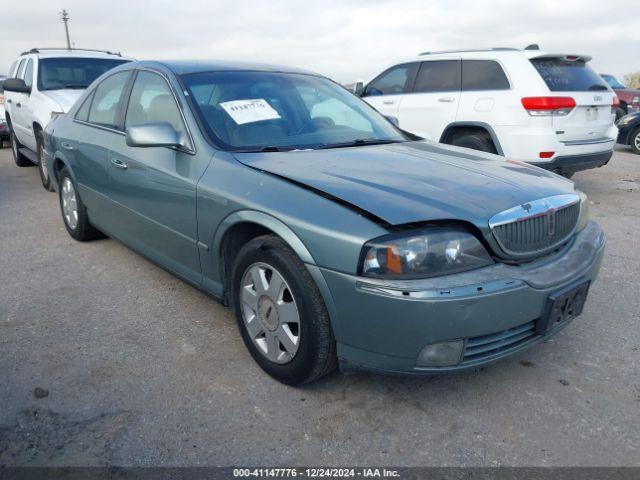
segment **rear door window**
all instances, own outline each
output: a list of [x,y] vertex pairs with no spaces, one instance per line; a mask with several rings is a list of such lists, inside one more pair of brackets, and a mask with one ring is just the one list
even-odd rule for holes
[[576,92],[583,91],[604,91],[608,90],[606,82],[582,60],[569,60],[562,58],[535,58],[530,60],[551,91],[572,91]]
[[26,61],[26,59],[22,59],[20,62],[16,71],[15,77],[18,78],[23,78],[23,74],[24,68]]
[[491,60],[462,60],[462,91],[495,90],[508,90],[510,86],[509,82],[501,66],[498,62]]
[[384,72],[374,80],[368,84],[364,92],[363,96],[393,95],[406,93],[410,87],[418,65],[414,63],[409,63],[396,66]]
[[422,93],[452,91],[460,91],[460,60],[439,60],[435,61],[422,62],[419,72],[418,72],[413,90],[414,93]]

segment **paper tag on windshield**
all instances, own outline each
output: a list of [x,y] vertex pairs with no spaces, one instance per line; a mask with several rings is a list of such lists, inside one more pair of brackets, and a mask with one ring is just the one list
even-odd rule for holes
[[237,100],[220,103],[220,105],[231,117],[238,125],[266,120],[277,119],[281,118],[276,110],[271,107],[265,99],[248,99],[246,100]]

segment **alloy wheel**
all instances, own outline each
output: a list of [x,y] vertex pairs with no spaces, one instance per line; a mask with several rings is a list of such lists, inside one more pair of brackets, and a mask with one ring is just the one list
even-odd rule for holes
[[636,149],[640,151],[640,132],[638,132],[635,137],[634,140],[634,144]]
[[64,177],[61,190],[61,199],[63,215],[65,222],[71,230],[75,230],[78,224],[78,210],[76,194],[74,186],[69,177]]
[[240,297],[242,317],[249,336],[260,352],[269,360],[275,363],[282,364],[290,362],[295,356],[300,344],[300,315],[291,288],[283,277],[275,268],[265,263],[254,263],[248,267],[243,275],[240,287]]
[[38,165],[40,169],[41,175],[43,179],[45,184],[48,180],[48,170],[46,165],[46,161],[43,158],[42,146],[38,144]]

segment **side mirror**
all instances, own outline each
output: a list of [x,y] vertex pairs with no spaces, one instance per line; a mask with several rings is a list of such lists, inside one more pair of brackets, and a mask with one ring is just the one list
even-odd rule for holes
[[3,81],[3,89],[7,91],[30,94],[31,90],[31,87],[27,86],[23,79],[15,78],[10,78]]
[[399,127],[399,121],[397,117],[393,116],[385,116],[386,119],[392,124],[397,127]]
[[183,145],[180,135],[169,122],[150,122],[132,126],[127,129],[125,140],[127,145],[131,147],[139,147],[143,148],[150,147],[179,147]]
[[354,85],[354,94],[359,97],[360,97],[363,95],[364,91],[364,82],[362,81],[357,81]]

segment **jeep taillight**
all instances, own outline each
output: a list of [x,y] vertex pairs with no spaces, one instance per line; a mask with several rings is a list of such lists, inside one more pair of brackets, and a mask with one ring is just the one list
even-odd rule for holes
[[575,100],[571,97],[524,97],[521,100],[523,106],[531,116],[564,116],[569,114],[576,105]]

